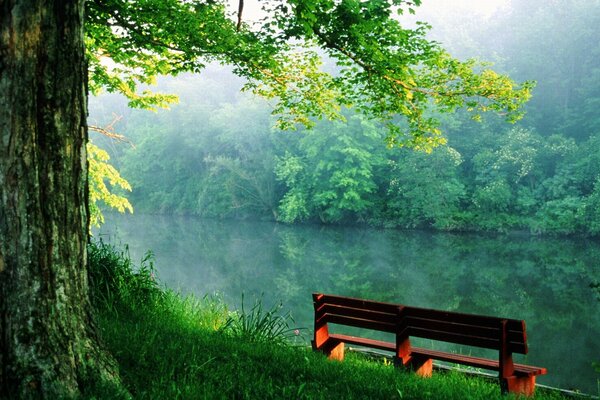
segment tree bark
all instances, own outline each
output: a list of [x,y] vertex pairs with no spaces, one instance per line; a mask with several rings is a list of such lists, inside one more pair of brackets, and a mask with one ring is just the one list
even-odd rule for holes
[[0,0],[0,398],[74,398],[91,386],[120,387],[116,364],[108,354],[101,349],[92,321],[87,279],[86,252],[88,219],[87,206],[87,164],[85,151],[87,102],[86,84],[87,70],[84,51],[83,14],[84,0]]

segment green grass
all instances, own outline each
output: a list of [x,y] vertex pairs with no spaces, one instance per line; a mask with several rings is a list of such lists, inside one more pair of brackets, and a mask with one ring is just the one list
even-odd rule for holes
[[[280,339],[288,334],[286,318],[275,315],[275,309],[263,310],[258,302],[248,311],[231,313],[219,298],[183,297],[173,291],[162,289],[154,279],[151,257],[147,257],[136,269],[125,252],[119,252],[115,248],[99,243],[90,246],[90,263],[93,299],[97,312],[98,323],[104,343],[120,364],[120,372],[127,389],[137,399],[424,399],[509,399],[513,396],[500,396],[499,384],[457,373],[438,373],[426,380],[411,373],[399,370],[382,361],[374,361],[350,352],[344,362],[334,362],[304,347],[293,346]],[[561,399],[557,394],[538,391],[536,399]],[[95,398],[111,397],[96,393]],[[256,334],[265,329],[269,334]]]

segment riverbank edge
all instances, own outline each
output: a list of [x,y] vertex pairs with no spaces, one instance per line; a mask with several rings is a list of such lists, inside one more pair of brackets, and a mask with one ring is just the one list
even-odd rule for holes
[[600,234],[591,234],[584,231],[542,231],[524,225],[520,226],[511,226],[491,228],[479,227],[473,225],[439,228],[432,225],[426,226],[403,227],[399,224],[388,224],[384,222],[363,221],[323,222],[316,220],[310,220],[298,222],[288,223],[271,218],[249,217],[244,218],[224,217],[220,218],[216,217],[201,216],[192,212],[164,212],[143,209],[138,210],[134,213],[121,213],[111,210],[103,210],[103,215],[121,218],[128,218],[138,215],[162,218],[192,218],[200,220],[248,223],[270,223],[286,227],[295,226],[322,227],[338,228],[342,227],[388,231],[411,232],[420,232],[465,235],[476,235],[492,237],[521,237],[544,238],[592,240],[600,238]]

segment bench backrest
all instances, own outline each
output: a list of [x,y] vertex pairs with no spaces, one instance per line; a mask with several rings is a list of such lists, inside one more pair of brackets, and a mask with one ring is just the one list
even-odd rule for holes
[[399,306],[396,304],[376,302],[367,300],[338,296],[319,294],[314,293],[313,296],[315,311],[315,327],[323,326],[324,324],[331,323],[392,333],[396,333],[398,329]]
[[[368,329],[385,332],[394,333],[400,337],[417,337],[465,345],[524,354],[528,351],[526,338],[525,323],[521,320],[509,319],[420,308],[346,297],[320,294],[314,293],[313,297],[315,312],[315,332],[329,323]],[[502,349],[502,342],[506,347]]]
[[417,337],[477,347],[499,350],[501,349],[502,340],[504,336],[507,351],[513,353],[527,354],[528,350],[527,345],[525,323],[521,320],[509,319],[494,317],[411,307],[405,306],[401,320],[400,335],[406,335],[410,337]]

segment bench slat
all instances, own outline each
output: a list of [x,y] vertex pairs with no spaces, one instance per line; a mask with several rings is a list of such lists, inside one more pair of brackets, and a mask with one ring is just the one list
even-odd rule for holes
[[499,349],[499,339],[495,339],[473,336],[449,332],[437,331],[408,326],[399,334],[402,336],[418,337],[428,339],[447,342],[464,345],[497,350]]
[[409,317],[421,318],[425,319],[446,321],[460,324],[473,325],[497,329],[499,326],[499,321],[506,320],[507,322],[507,329],[515,331],[524,331],[524,325],[522,320],[519,320],[504,318],[462,313],[422,308],[406,306],[404,310],[405,315]]
[[402,325],[412,327],[447,332],[451,332],[494,339],[498,339],[500,336],[500,331],[499,326],[492,328],[483,326],[439,320],[440,319],[430,319],[410,317],[406,317],[403,321]]
[[351,326],[360,328],[371,329],[391,333],[395,333],[397,329],[397,325],[394,323],[388,323],[371,320],[356,318],[333,314],[324,314],[321,318],[317,319],[315,323],[316,326],[321,326],[327,323],[331,323]]
[[[403,319],[402,328],[409,328],[409,332],[418,332],[413,335],[421,337],[421,332],[430,332],[438,338],[443,337],[435,340],[454,341],[454,337],[460,337],[460,344],[470,344],[469,338],[476,338],[477,346],[499,350],[500,327],[498,319],[496,327],[491,327],[427,318],[418,318],[410,316]],[[507,336],[508,344],[510,351],[523,354],[527,354],[527,348],[523,331],[519,331],[509,330]],[[426,336],[426,338],[435,339],[435,338]],[[449,336],[442,336],[445,334]]]
[[[392,314],[398,311],[398,304],[378,302],[369,300],[331,295],[323,295],[313,294],[313,299],[317,305],[327,304],[343,306],[360,309],[367,309]],[[317,300],[315,295],[320,296]]]
[[[411,352],[412,355],[418,355],[446,362],[457,363],[474,367],[492,370],[499,371],[499,361],[476,357],[433,350],[424,348],[412,347]],[[545,374],[547,373],[546,368],[514,363],[515,374],[523,376],[535,376]]]
[[351,344],[368,347],[394,352],[395,350],[395,343],[388,342],[370,339],[352,336],[347,335],[335,334],[331,334],[330,338],[349,344]]
[[323,304],[316,312],[316,318],[319,319],[326,314],[344,316],[392,324],[396,324],[398,319],[398,313],[387,313],[365,309],[351,308],[337,305]]

